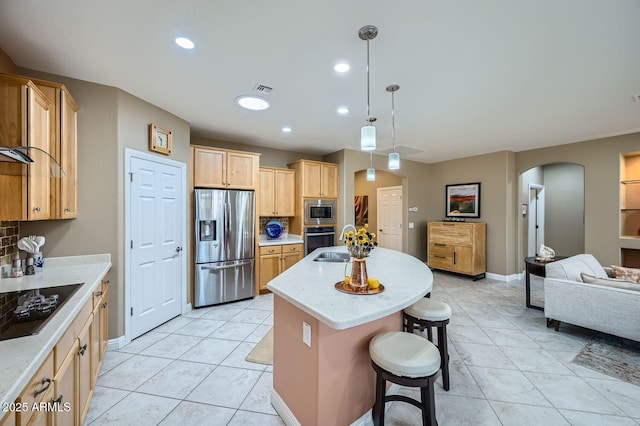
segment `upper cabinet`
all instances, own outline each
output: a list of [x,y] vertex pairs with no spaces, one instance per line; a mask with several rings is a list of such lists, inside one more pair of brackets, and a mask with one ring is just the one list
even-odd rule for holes
[[58,83],[32,79],[33,83],[40,89],[50,102],[52,106],[51,113],[50,140],[50,153],[60,164],[64,172],[62,176],[51,176],[51,219],[68,219],[77,217],[77,114],[79,107],[65,86]]
[[258,186],[259,172],[259,154],[253,153],[205,147],[206,146],[192,146],[193,186],[195,187],[256,190]]
[[298,187],[302,198],[338,198],[338,165],[333,163],[329,163],[306,160],[300,160],[288,165],[297,171],[297,175]]
[[295,212],[295,200],[294,196],[295,190],[295,170],[264,167],[259,168],[259,177],[260,181],[259,188],[259,216],[294,216]]
[[[0,146],[9,147],[30,146],[50,153],[50,116],[51,104],[46,97],[30,79],[6,74],[0,74],[0,98],[2,102],[0,109]],[[2,199],[0,206],[0,220],[41,220],[50,218],[50,174],[48,157],[36,150],[29,150],[35,161],[28,165],[17,163],[0,162],[0,192]]]

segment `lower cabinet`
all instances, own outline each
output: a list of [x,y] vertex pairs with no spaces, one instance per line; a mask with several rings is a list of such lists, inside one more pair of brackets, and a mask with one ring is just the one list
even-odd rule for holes
[[260,255],[259,260],[260,264],[259,287],[260,290],[267,290],[267,285],[269,281],[296,263],[304,257],[304,244],[285,244],[283,245],[273,245],[260,247]]
[[29,425],[64,426],[81,425],[86,417],[108,341],[108,277],[104,277],[100,286],[94,291],[92,299],[88,300],[23,390],[16,401],[15,409],[5,414],[0,421],[0,426],[25,426]]

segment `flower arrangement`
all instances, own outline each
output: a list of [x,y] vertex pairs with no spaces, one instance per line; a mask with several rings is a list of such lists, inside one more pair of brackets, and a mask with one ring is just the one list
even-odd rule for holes
[[355,232],[351,231],[345,234],[345,244],[352,257],[359,259],[367,257],[371,251],[377,246],[377,242],[375,241],[376,235],[375,233],[368,232],[368,224],[363,225],[365,226]]

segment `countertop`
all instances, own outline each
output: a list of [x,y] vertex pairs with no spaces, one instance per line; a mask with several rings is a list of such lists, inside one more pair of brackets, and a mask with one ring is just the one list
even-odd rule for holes
[[267,246],[289,244],[303,244],[304,242],[301,236],[293,234],[289,234],[285,237],[283,237],[276,239],[269,239],[265,234],[260,234],[259,245],[260,247]]
[[385,290],[381,293],[369,295],[353,295],[340,292],[333,287],[345,277],[345,263],[317,262],[313,260],[320,253],[330,251],[347,253],[346,246],[317,249],[268,283],[267,288],[274,293],[334,329],[341,330],[367,323],[399,311],[416,302],[432,289],[433,279],[431,271],[425,263],[414,257],[398,251],[381,248],[377,248],[366,258],[368,275],[379,279]]
[[0,292],[15,291],[80,283],[84,283],[72,297],[68,299],[43,328],[35,335],[0,341],[0,407],[7,403],[13,403],[17,397],[74,319],[111,267],[110,253],[97,255],[77,256],[58,258],[46,258],[44,269],[34,275],[17,278],[0,278]]

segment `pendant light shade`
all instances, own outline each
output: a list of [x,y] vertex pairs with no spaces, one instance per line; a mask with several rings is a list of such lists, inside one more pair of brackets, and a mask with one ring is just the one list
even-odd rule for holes
[[395,143],[395,127],[394,96],[395,92],[400,88],[398,84],[395,84],[387,86],[386,90],[391,93],[392,103],[391,111],[392,125],[392,134],[393,152],[389,153],[388,160],[388,168],[391,170],[396,170],[400,168],[400,158],[399,153],[396,152]]
[[394,152],[390,153],[389,152],[388,161],[388,168],[391,170],[398,170],[400,167],[400,158],[399,153]]
[[375,181],[375,169],[371,168],[368,168],[367,171],[366,176],[366,180],[369,181]]
[[373,168],[372,161],[372,157],[373,153],[371,151],[370,153],[370,168],[367,169],[366,178],[367,181],[375,181],[375,169]]
[[361,149],[364,150],[371,151],[376,149],[376,133],[375,128],[372,124],[376,119],[370,116],[370,80],[369,73],[370,75],[369,58],[369,41],[375,38],[378,33],[377,27],[370,25],[361,28],[358,33],[360,39],[367,41],[367,122],[368,124],[361,129]]
[[361,149],[369,151],[376,149],[376,129],[373,125],[369,124],[361,128]]

